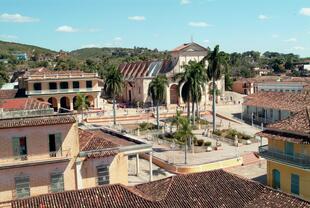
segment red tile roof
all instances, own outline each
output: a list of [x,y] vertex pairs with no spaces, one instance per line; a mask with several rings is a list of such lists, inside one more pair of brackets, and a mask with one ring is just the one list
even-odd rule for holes
[[39,101],[35,99],[31,98],[15,98],[17,99],[12,99],[0,100],[0,108],[1,108],[5,111],[10,111],[27,110],[42,109],[46,109],[50,108],[48,103]]
[[16,89],[12,89],[14,90],[0,90],[0,99],[10,99],[15,98],[16,95],[18,90]]
[[308,92],[299,93],[287,92],[259,92],[245,97],[245,101],[242,105],[249,106],[255,106],[270,109],[277,109],[286,110],[292,112],[297,112],[305,108],[310,105],[310,93]]
[[85,152],[91,152],[87,154],[87,158],[91,158],[106,157],[113,156],[117,154],[118,154],[119,150],[116,148],[120,146],[114,142],[107,139],[110,135],[106,134],[100,130],[85,130],[79,129],[79,135],[80,151]]
[[27,127],[38,126],[54,125],[75,123],[76,121],[73,115],[49,115],[47,116],[27,117],[20,118],[0,119],[0,129],[13,128]]
[[127,187],[123,185],[109,185],[81,190],[47,194],[24,199],[10,201],[12,208],[35,208],[39,207],[76,208],[101,208],[105,207],[110,208],[120,208],[118,207],[129,208],[133,207],[142,208],[183,208],[187,207],[196,208],[219,207],[244,208],[286,208],[290,207],[299,208],[310,208],[310,203],[288,194],[277,191],[253,181],[241,178],[235,175],[226,172],[222,170],[216,170],[212,171],[185,175],[179,175],[157,181],[152,182],[131,187]]
[[310,107],[307,107],[299,112],[285,119],[272,124],[267,125],[267,129],[257,134],[257,135],[265,137],[271,139],[281,140],[288,141],[296,143],[304,143],[309,144],[310,142]]

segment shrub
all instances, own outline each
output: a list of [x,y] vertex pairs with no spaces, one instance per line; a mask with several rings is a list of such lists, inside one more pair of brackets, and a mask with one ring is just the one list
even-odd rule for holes
[[218,136],[221,136],[222,135],[222,131],[221,130],[217,130],[217,129],[212,133]]
[[203,146],[204,142],[204,140],[202,139],[198,139],[197,142],[197,146]]
[[212,145],[213,144],[209,141],[205,141],[207,142],[204,142],[204,146],[207,146],[208,147]]
[[139,126],[142,131],[145,130],[151,130],[156,128],[156,125],[152,124],[154,123],[143,122],[139,124]]

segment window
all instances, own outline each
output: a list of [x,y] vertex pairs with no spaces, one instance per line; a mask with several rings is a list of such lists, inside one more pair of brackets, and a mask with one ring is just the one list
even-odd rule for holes
[[298,195],[299,195],[299,175],[293,174],[291,174],[291,193]]
[[30,181],[28,176],[24,176],[20,177],[16,177],[15,180],[16,196],[18,198],[22,198],[29,197],[30,195]]
[[285,154],[290,156],[294,156],[294,144],[290,142],[285,142]]
[[51,176],[51,187],[50,191],[53,192],[60,192],[64,191],[64,178],[62,173],[52,173]]
[[86,88],[92,88],[92,81],[86,81]]
[[13,137],[12,142],[13,149],[13,153],[16,159],[20,159],[25,160],[27,159],[27,144],[26,137]]
[[280,189],[280,173],[277,169],[273,169],[272,173],[273,175],[273,180],[272,187],[275,189]]
[[33,86],[34,90],[38,90],[38,91],[42,90],[42,88],[41,83],[34,83]]
[[49,89],[52,90],[56,90],[57,88],[57,83],[55,82],[50,82],[49,85]]
[[61,143],[62,145],[61,134],[59,133],[55,134],[49,134],[49,147],[50,157],[54,157],[58,156],[57,154],[61,153]]
[[79,89],[79,81],[73,81],[73,89]]
[[68,89],[68,82],[60,82],[60,89]]
[[138,91],[139,89],[139,94],[141,94],[141,88],[139,86]]
[[104,165],[100,166],[98,166],[97,169],[97,176],[98,176],[97,180],[97,184],[100,185],[109,184],[109,167]]

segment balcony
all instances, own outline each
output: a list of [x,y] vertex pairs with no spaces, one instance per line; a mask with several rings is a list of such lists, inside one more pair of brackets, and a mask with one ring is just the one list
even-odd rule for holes
[[264,145],[259,147],[259,154],[263,157],[274,161],[283,163],[301,168],[306,169],[310,169],[310,156],[302,154],[290,155],[284,153],[274,149],[269,148],[268,145]]
[[71,159],[71,149],[67,149],[69,150],[63,150],[55,152],[49,152],[45,154],[30,154],[15,156],[0,158],[0,169],[15,166],[20,166],[31,165],[48,163],[52,163],[65,161]]
[[34,90],[26,91],[26,95],[36,95],[53,94],[61,94],[72,93],[76,93],[81,92],[79,93],[92,92],[99,92],[102,90],[98,87],[94,87],[92,88],[76,88],[64,89],[60,89],[42,90]]

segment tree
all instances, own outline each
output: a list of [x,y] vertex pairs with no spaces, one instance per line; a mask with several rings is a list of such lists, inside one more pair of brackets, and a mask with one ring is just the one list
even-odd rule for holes
[[181,111],[176,110],[176,114],[173,118],[171,122],[171,125],[175,125],[177,129],[178,131],[179,129],[179,125],[180,127],[181,120],[183,117],[181,115]]
[[178,80],[178,86],[182,86],[181,91],[181,96],[183,100],[183,101],[187,103],[187,116],[189,120],[190,118],[190,104],[192,101],[192,106],[193,124],[195,124],[195,102],[196,104],[201,101],[202,90],[207,80],[207,75],[205,72],[204,66],[202,62],[190,61],[188,62],[189,63],[183,66],[184,70],[184,71],[180,73],[178,73],[174,76],[174,80]]
[[84,95],[86,94],[78,93],[77,92],[76,103],[75,101],[75,106],[77,109],[77,110],[82,112],[82,120],[84,120],[84,110],[88,110],[89,106],[90,105],[88,100],[86,96]]
[[181,118],[180,121],[180,126],[176,134],[176,137],[180,139],[182,141],[184,141],[185,147],[185,164],[187,164],[187,147],[189,139],[192,139],[194,136],[189,120],[185,118]]
[[166,88],[168,85],[168,80],[166,76],[164,75],[158,75],[150,82],[148,90],[148,94],[152,99],[153,102],[156,106],[157,116],[157,129],[159,129],[159,105],[165,100],[166,96]]
[[212,80],[213,98],[212,108],[213,114],[213,132],[215,132],[216,128],[216,84],[216,80],[220,79],[223,69],[227,67],[227,64],[223,55],[223,53],[219,52],[219,46],[218,44],[210,54],[208,54],[207,59],[209,63],[208,68],[208,78]]
[[114,65],[110,65],[103,74],[103,76],[102,78],[104,82],[104,84],[103,88],[106,95],[113,99],[113,124],[116,125],[116,111],[115,107],[116,97],[121,94],[123,88],[124,80],[123,82],[123,77],[121,73]]
[[0,87],[1,89],[2,85],[8,82],[9,82],[9,76],[6,70],[7,70],[5,66],[1,63],[0,64]]

